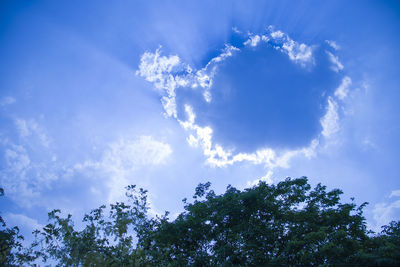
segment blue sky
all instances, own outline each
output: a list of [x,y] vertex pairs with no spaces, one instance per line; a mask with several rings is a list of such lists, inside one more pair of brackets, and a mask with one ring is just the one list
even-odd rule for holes
[[182,210],[181,199],[191,196],[197,183],[210,181],[217,192],[222,193],[228,184],[242,189],[263,180],[274,184],[287,177],[308,176],[312,184],[322,183],[331,188],[341,188],[345,193],[342,200],[347,201],[354,196],[357,203],[370,202],[365,212],[370,228],[376,230],[380,226],[400,217],[400,108],[398,104],[400,97],[400,6],[394,1],[279,1],[120,1],[111,3],[104,1],[3,1],[0,8],[0,168],[0,183],[7,193],[0,203],[2,215],[8,223],[21,225],[25,233],[45,223],[47,211],[58,207],[76,218],[101,204],[123,199],[125,185],[134,184],[148,189],[153,215],[168,209],[173,215]]

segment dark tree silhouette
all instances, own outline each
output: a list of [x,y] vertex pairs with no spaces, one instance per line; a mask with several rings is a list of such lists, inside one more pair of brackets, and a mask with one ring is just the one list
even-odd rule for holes
[[39,262],[55,262],[60,266],[235,266],[400,266],[400,222],[392,222],[383,228],[382,233],[376,234],[367,230],[362,211],[367,203],[358,206],[354,203],[340,203],[342,191],[338,189],[327,192],[326,187],[319,184],[314,188],[309,185],[306,176],[298,179],[287,179],[273,186],[262,182],[256,186],[241,191],[229,185],[224,195],[217,195],[210,188],[210,183],[202,184],[196,187],[192,202],[184,201],[184,211],[174,220],[169,220],[167,211],[163,216],[152,218],[147,215],[147,192],[142,189],[136,190],[135,186],[127,186],[128,201],[99,207],[82,219],[86,226],[82,231],[75,230],[71,215],[61,218],[59,209],[49,213],[49,223],[42,229],[35,231],[36,241],[28,248],[22,248],[17,228],[10,229],[3,227],[0,233],[2,254],[0,260],[10,266],[17,265],[32,265]]

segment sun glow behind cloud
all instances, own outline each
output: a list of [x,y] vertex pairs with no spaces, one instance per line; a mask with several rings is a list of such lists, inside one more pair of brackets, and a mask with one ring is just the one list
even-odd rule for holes
[[[80,3],[79,10],[69,1],[54,4],[46,1],[29,4],[13,1],[4,5],[4,29],[1,33],[2,75],[0,79],[0,151],[0,182],[6,193],[2,203],[3,214],[24,215],[44,224],[47,209],[60,208],[73,214],[122,197],[125,185],[132,184],[148,189],[155,209],[177,211],[181,198],[189,196],[197,183],[211,181],[216,192],[222,192],[228,183],[240,188],[255,185],[258,181],[277,182],[287,176],[296,177],[307,175],[313,184],[320,182],[332,188],[337,187],[360,202],[369,201],[369,220],[398,216],[396,190],[391,198],[385,199],[394,190],[399,188],[399,137],[399,76],[399,28],[394,4],[336,1],[328,5],[322,2],[308,4],[277,0],[265,2],[183,1],[179,4],[146,2],[103,4]],[[25,220],[23,216],[10,216],[11,220]],[[155,148],[148,151],[141,144]],[[267,27],[271,22],[277,27]]]
[[[206,163],[211,166],[222,167],[245,161],[255,164],[262,164],[270,171],[277,167],[288,168],[290,160],[294,157],[301,155],[311,157],[317,152],[319,144],[332,137],[340,129],[337,98],[342,100],[346,97],[352,80],[346,76],[334,95],[329,97],[325,114],[321,119],[321,133],[306,146],[299,149],[290,150],[278,150],[267,147],[260,147],[256,151],[249,153],[227,149],[213,140],[213,129],[209,126],[201,126],[196,123],[196,113],[191,105],[185,104],[184,108],[186,119],[181,119],[177,112],[176,98],[178,89],[182,87],[190,87],[194,89],[200,87],[203,91],[203,96],[207,103],[212,101],[212,92],[219,89],[213,87],[213,81],[218,72],[218,67],[228,58],[248,47],[254,48],[263,43],[280,52],[287,55],[290,60],[304,69],[312,68],[315,64],[315,58],[313,53],[314,47],[294,41],[286,34],[269,26],[264,34],[256,34],[248,33],[247,38],[239,48],[227,43],[220,54],[213,58],[201,69],[197,71],[182,62],[177,55],[161,56],[160,48],[153,52],[146,52],[142,56],[137,74],[149,81],[154,83],[155,88],[161,91],[162,97],[161,101],[167,116],[175,118],[188,133],[187,141],[191,146],[200,147],[206,159]],[[334,72],[340,72],[344,67],[338,67],[338,57],[329,52],[329,57]],[[236,29],[237,34],[243,33]],[[332,62],[332,57],[336,60]]]

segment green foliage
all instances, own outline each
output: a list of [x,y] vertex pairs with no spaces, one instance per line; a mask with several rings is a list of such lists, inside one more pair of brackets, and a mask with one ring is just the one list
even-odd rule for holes
[[146,217],[147,207],[147,200],[146,191],[141,189],[137,193],[134,186],[127,186],[127,194],[129,205],[119,202],[110,205],[108,217],[104,216],[105,205],[93,210],[83,218],[83,222],[86,223],[86,227],[81,231],[75,230],[71,214],[62,219],[59,210],[54,210],[48,214],[49,222],[41,231],[38,230],[34,232],[36,240],[32,245],[32,250],[35,251],[35,258],[41,258],[45,263],[50,259],[58,262],[58,266],[132,266],[137,262],[136,257],[136,250],[134,247],[134,232],[138,235],[142,232],[143,228],[150,220]]
[[[33,260],[26,251],[23,247],[21,242],[25,239],[19,232],[19,228],[17,227],[8,228],[2,216],[0,216],[0,266],[20,266],[26,262],[30,262]],[[4,189],[0,187],[0,196],[4,196]]]
[[371,235],[367,230],[362,211],[366,203],[359,206],[353,203],[340,203],[341,191],[337,189],[327,192],[326,187],[319,184],[313,189],[308,183],[307,178],[303,177],[298,179],[287,179],[275,185],[263,183],[242,191],[228,185],[225,194],[218,195],[210,189],[211,183],[201,184],[196,187],[193,202],[183,201],[185,210],[174,220],[169,220],[167,211],[164,216],[152,218],[147,215],[147,192],[142,189],[136,190],[135,186],[127,186],[127,204],[118,202],[107,207],[103,206],[93,210],[82,219],[86,226],[80,231],[75,229],[71,214],[63,217],[58,209],[49,213],[49,222],[43,229],[35,231],[36,241],[19,255],[15,249],[21,249],[17,232],[3,238],[6,249],[5,263],[15,264],[18,259],[26,265],[39,260],[45,263],[55,262],[60,266],[232,266],[400,266],[400,222],[393,222],[384,227],[379,235]]
[[169,265],[228,266],[243,265],[256,266],[273,265],[286,266],[319,265],[329,264],[334,265],[353,265],[356,261],[354,256],[362,247],[362,243],[367,239],[365,221],[362,215],[362,207],[358,207],[354,204],[343,204],[339,203],[340,190],[334,190],[327,193],[324,186],[319,185],[312,191],[305,177],[293,180],[289,179],[276,185],[268,185],[262,182],[257,186],[242,192],[232,187],[228,187],[224,195],[217,196],[212,191],[208,191],[209,184],[199,185],[196,190],[194,203],[185,206],[186,211],[173,222],[163,221],[155,232],[151,234],[152,246],[147,250],[155,254],[151,265]]

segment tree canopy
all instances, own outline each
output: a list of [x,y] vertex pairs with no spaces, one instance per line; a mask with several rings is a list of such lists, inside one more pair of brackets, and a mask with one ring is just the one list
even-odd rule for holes
[[81,230],[75,229],[71,215],[61,216],[60,210],[54,210],[48,214],[49,222],[44,228],[34,231],[35,239],[31,246],[24,248],[20,242],[23,237],[19,235],[18,228],[7,228],[4,222],[0,233],[1,262],[5,262],[9,266],[53,263],[63,266],[237,266],[400,266],[400,221],[384,226],[382,232],[377,234],[367,230],[363,209],[367,203],[358,206],[353,202],[344,204],[340,200],[341,190],[337,189],[328,192],[326,186],[319,184],[312,189],[306,177],[295,179],[288,178],[280,183],[271,185],[261,182],[256,186],[241,191],[228,185],[225,194],[217,195],[210,187],[210,183],[200,184],[196,187],[192,203],[184,199],[184,211],[172,220],[168,218],[168,211],[162,216],[152,217],[148,215],[147,191],[131,186],[126,187],[127,203],[118,202],[107,207],[103,205],[83,217],[85,227]]

